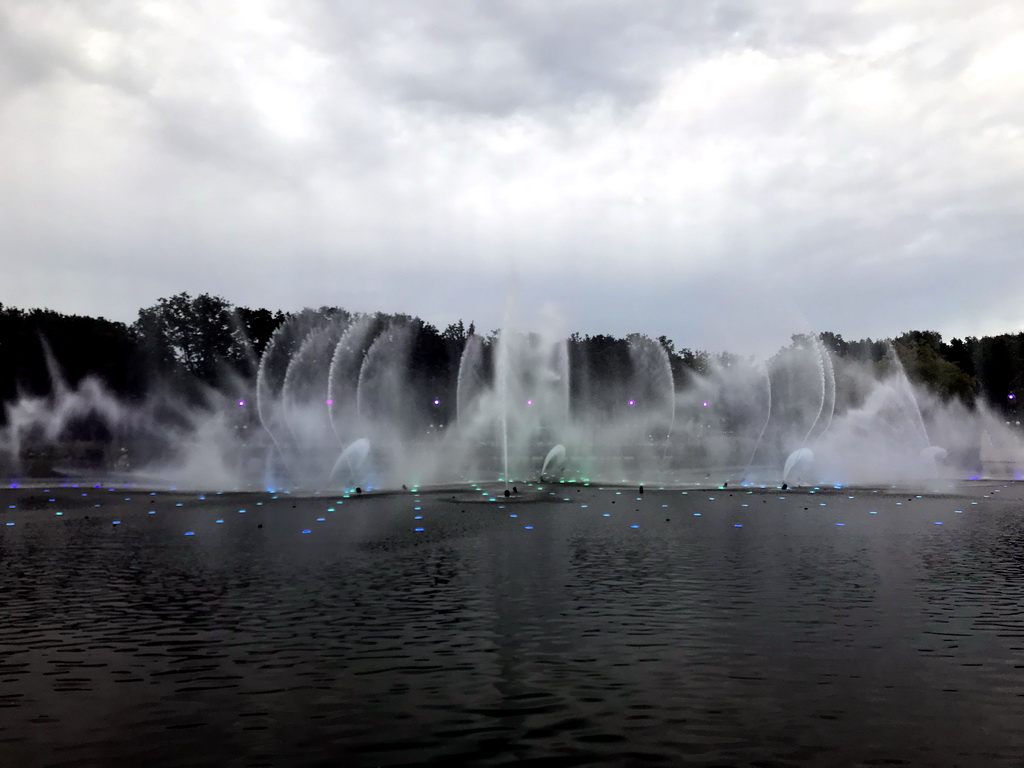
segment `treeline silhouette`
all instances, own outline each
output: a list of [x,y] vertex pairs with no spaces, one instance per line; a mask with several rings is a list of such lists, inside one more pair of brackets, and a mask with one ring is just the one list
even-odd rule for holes
[[[140,310],[136,321],[130,325],[101,318],[64,314],[47,309],[21,309],[0,305],[0,403],[9,403],[23,396],[43,396],[63,384],[74,387],[87,376],[97,377],[114,395],[129,402],[143,399],[156,391],[174,392],[176,396],[200,400],[209,388],[241,387],[255,377],[260,357],[275,331],[290,315],[282,312],[234,305],[216,295],[179,293]],[[894,349],[910,378],[945,399],[957,398],[969,405],[982,402],[1009,415],[1016,408],[1016,393],[1024,394],[1024,333],[945,340],[934,331],[909,331],[891,339],[847,341],[833,332],[820,333],[820,339],[836,359],[881,366]],[[381,327],[397,319],[411,322],[416,329],[412,363],[425,382],[452,404],[462,349],[475,328],[460,321],[441,329],[407,315],[375,314]],[[568,340],[573,370],[618,371],[629,365],[629,338],[574,334]],[[711,366],[743,362],[738,356],[679,347],[664,335],[656,339],[666,349],[677,386],[684,386],[690,377],[706,373]],[[336,306],[305,311],[351,318],[353,314]],[[793,335],[791,347],[808,343],[808,335]],[[0,424],[7,422],[6,409],[0,409]],[[497,331],[481,334],[492,342]]]

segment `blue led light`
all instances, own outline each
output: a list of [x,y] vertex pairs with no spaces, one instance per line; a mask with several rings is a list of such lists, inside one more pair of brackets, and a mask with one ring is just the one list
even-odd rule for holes
[[414,519],[421,520],[419,519],[423,519],[423,516],[421,515],[416,515],[418,516],[414,516]]
[[320,517],[316,519],[318,522],[322,522],[325,521],[326,518],[322,517]]
[[192,536],[196,534],[195,533],[194,531],[186,531],[184,535],[188,536]]
[[517,518],[517,514],[510,514],[509,517],[512,518]]
[[15,525],[15,523],[13,522],[7,522],[6,525],[10,527]]
[[605,517],[609,517],[611,516],[610,513],[603,513],[604,518]]
[[301,532],[304,534],[309,534],[311,533],[311,529],[303,529]]
[[423,532],[425,529],[421,527],[418,527],[414,529],[416,532]]
[[940,521],[935,521],[934,525],[941,525],[944,523]]
[[118,525],[122,522],[119,520],[114,520],[113,522],[112,520],[112,525]]
[[870,514],[877,515],[877,511],[873,510],[872,510],[868,513]]
[[701,513],[694,513],[694,516],[701,516]]
[[531,525],[527,525],[523,527],[528,530],[533,530],[534,527]]
[[840,522],[835,524],[837,526],[843,526],[846,524],[841,522]]
[[215,522],[218,524],[223,524],[225,520],[221,519],[217,519]]
[[739,528],[743,527],[742,524],[736,524],[733,526]]
[[630,527],[634,529],[636,529],[640,527],[638,524],[631,524]]

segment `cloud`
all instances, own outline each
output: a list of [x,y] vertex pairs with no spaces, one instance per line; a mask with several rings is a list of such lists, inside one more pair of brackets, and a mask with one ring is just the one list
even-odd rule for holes
[[836,330],[849,337],[894,335],[909,328],[935,328],[949,334],[1016,331],[1024,321],[1013,282],[1001,278],[1015,268],[1024,202],[1024,69],[1023,10],[1011,2],[868,2],[849,8],[805,0],[759,6],[724,2],[507,2],[325,4],[266,0],[213,6],[197,3],[4,4],[0,23],[0,225],[6,274],[0,302],[133,318],[136,308],[181,290],[218,292],[236,303],[293,309],[323,304],[414,313],[441,324],[463,317],[496,328],[506,287],[518,278],[526,305],[554,302],[582,332],[666,332],[682,345],[743,344],[746,337],[780,338],[812,328]]

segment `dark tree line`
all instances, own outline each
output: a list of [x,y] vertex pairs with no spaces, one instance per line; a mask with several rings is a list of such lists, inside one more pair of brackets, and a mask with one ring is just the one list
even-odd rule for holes
[[[93,375],[119,397],[133,401],[159,390],[169,390],[180,396],[200,398],[205,388],[221,388],[253,378],[262,353],[277,328],[291,315],[278,311],[232,305],[222,297],[181,293],[140,310],[136,321],[130,324],[39,309],[24,310],[0,305],[0,402],[10,402],[22,395],[43,395],[53,390],[55,371],[70,387]],[[836,360],[875,365],[881,373],[893,349],[911,378],[946,399],[957,398],[968,404],[979,400],[1008,413],[1017,405],[1010,393],[1024,395],[1024,333],[945,341],[933,331],[910,331],[892,339],[847,341],[837,334],[826,332],[820,338]],[[408,316],[375,314],[382,326],[399,318],[416,323],[411,365],[423,383],[439,392],[452,393],[463,347],[475,328],[460,321],[442,329]],[[629,338],[574,334],[568,339],[571,369],[593,375],[575,377],[571,383],[574,391],[603,372],[624,370],[629,360]],[[719,365],[739,361],[735,356],[677,347],[672,340],[662,335],[656,340],[666,350],[677,387]],[[341,308],[321,307],[316,313],[351,318],[351,313]],[[807,343],[807,336],[793,336],[793,347]]]

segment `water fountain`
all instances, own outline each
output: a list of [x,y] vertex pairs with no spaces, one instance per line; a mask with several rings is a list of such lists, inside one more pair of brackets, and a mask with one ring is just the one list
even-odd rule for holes
[[820,398],[817,411],[806,432],[799,448],[790,453],[785,462],[783,472],[783,483],[806,482],[814,477],[815,469],[815,458],[813,450],[809,445],[818,442],[827,432],[834,416],[836,394],[834,369],[831,356],[817,336],[810,336],[810,344],[817,367],[820,387]]
[[70,425],[87,418],[102,424],[110,441],[161,441],[166,448],[144,457],[133,448],[131,470],[171,482],[201,486],[336,489],[467,482],[516,483],[541,478],[631,483],[744,482],[768,484],[918,482],[946,473],[969,475],[996,464],[992,455],[1016,455],[1020,442],[986,412],[941,402],[913,386],[893,349],[877,367],[834,358],[818,337],[805,335],[764,363],[725,357],[683,377],[673,373],[670,357],[661,343],[637,334],[615,347],[581,347],[555,331],[519,331],[511,314],[507,328],[487,338],[470,334],[457,357],[456,371],[427,371],[417,351],[422,328],[415,320],[307,312],[292,316],[274,332],[260,359],[250,399],[211,391],[206,408],[184,410],[163,399],[131,407],[117,402],[93,379],[69,389],[53,365],[54,392],[48,398],[24,398],[9,406],[0,444],[11,468],[28,443],[66,443]]

